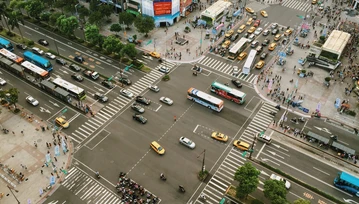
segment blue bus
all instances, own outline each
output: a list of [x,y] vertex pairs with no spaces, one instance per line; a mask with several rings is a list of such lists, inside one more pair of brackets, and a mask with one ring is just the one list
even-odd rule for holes
[[23,54],[25,59],[26,60],[32,63],[49,72],[53,70],[52,63],[51,65],[50,61],[44,58],[29,51],[25,51]]
[[14,51],[14,48],[11,42],[3,38],[0,38],[0,48],[4,48],[11,52]]
[[348,192],[358,197],[359,197],[359,178],[345,172],[339,172],[337,177],[334,180],[334,184],[336,187]]

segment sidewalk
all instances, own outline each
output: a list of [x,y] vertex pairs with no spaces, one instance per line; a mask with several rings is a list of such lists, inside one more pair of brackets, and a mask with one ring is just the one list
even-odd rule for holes
[[[10,131],[5,135],[1,129],[0,134],[0,164],[0,193],[5,194],[0,199],[0,203],[17,203],[7,186],[16,190],[12,190],[17,198],[22,203],[41,203],[45,199],[46,195],[54,191],[58,186],[59,181],[64,178],[64,173],[61,172],[61,168],[67,170],[71,161],[71,157],[72,145],[68,138],[65,142],[69,151],[64,155],[62,148],[60,144],[60,155],[55,157],[53,138],[51,130],[48,130],[42,131],[42,127],[48,126],[35,116],[21,113],[15,114],[10,111],[6,108],[2,108],[0,112],[0,123],[2,127]],[[45,188],[50,185],[50,179],[52,173],[56,183],[51,190]],[[48,163],[48,168],[45,164],[45,156],[49,150],[52,162]],[[50,148],[46,148],[46,143],[53,143]],[[55,165],[58,173],[54,173],[53,165]],[[60,131],[60,139],[65,137]],[[56,135],[56,142],[60,142]],[[34,142],[38,143],[36,148]],[[42,196],[39,195],[42,190]],[[57,174],[60,176],[58,179]]]

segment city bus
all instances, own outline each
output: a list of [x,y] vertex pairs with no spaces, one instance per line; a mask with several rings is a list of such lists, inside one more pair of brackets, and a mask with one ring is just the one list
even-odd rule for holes
[[5,39],[0,37],[0,48],[5,48],[7,50],[12,52],[13,50],[14,52],[14,48],[11,42]]
[[25,59],[26,60],[32,63],[49,72],[53,70],[52,63],[51,65],[50,61],[44,58],[29,51],[25,51],[23,54]]
[[239,54],[246,48],[248,43],[248,39],[244,38],[242,38],[229,50],[229,54],[228,58],[233,60],[236,59]]
[[79,100],[83,100],[87,97],[86,96],[85,90],[64,80],[60,78],[57,78],[52,81],[56,86],[60,87],[65,90],[69,92],[71,95]]
[[334,180],[334,185],[338,188],[339,188],[356,196],[359,197],[359,178],[345,172],[339,172],[337,177]]
[[227,99],[238,104],[243,104],[245,101],[246,94],[242,92],[224,85],[217,82],[213,82],[211,86],[211,87],[210,91]]
[[256,50],[252,49],[249,54],[245,63],[242,70],[242,74],[248,75],[250,73],[250,69],[251,69],[255,61],[256,56],[257,52]]
[[24,60],[24,59],[9,51],[4,48],[0,49],[0,55],[5,57],[13,62],[18,63],[16,64],[21,64]]
[[21,64],[22,68],[23,66],[24,72],[28,73],[37,79],[41,79],[43,80],[49,78],[50,76],[49,72],[48,72],[33,64],[27,61],[26,61]]
[[213,110],[219,112],[222,110],[224,105],[222,104],[225,103],[221,100],[208,94],[198,90],[194,88],[189,88],[188,91],[187,95],[187,99],[191,100],[195,102]]

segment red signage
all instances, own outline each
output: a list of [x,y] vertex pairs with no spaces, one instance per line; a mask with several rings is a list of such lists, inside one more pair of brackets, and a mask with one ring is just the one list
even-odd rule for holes
[[172,4],[172,2],[154,2],[154,15],[158,16],[159,15],[164,15],[171,14]]

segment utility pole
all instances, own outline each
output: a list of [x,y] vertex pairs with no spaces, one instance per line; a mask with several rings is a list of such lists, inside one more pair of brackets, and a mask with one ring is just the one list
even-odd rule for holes
[[257,138],[256,136],[251,145],[250,151],[249,149],[250,154],[249,155],[249,160],[250,158],[251,160],[252,154],[254,151],[254,146],[257,139]]
[[18,203],[19,204],[20,204],[20,202],[15,195],[12,190],[14,190],[17,194],[19,191],[15,189],[14,188],[9,186],[8,184],[7,187],[10,191],[11,193],[14,197]]
[[204,173],[205,169],[205,154],[206,150],[204,148],[204,150],[197,158],[201,156],[203,153],[202,167],[201,172]]
[[202,38],[203,28],[201,28],[201,32],[200,41],[200,51],[199,55],[201,55],[202,51]]

